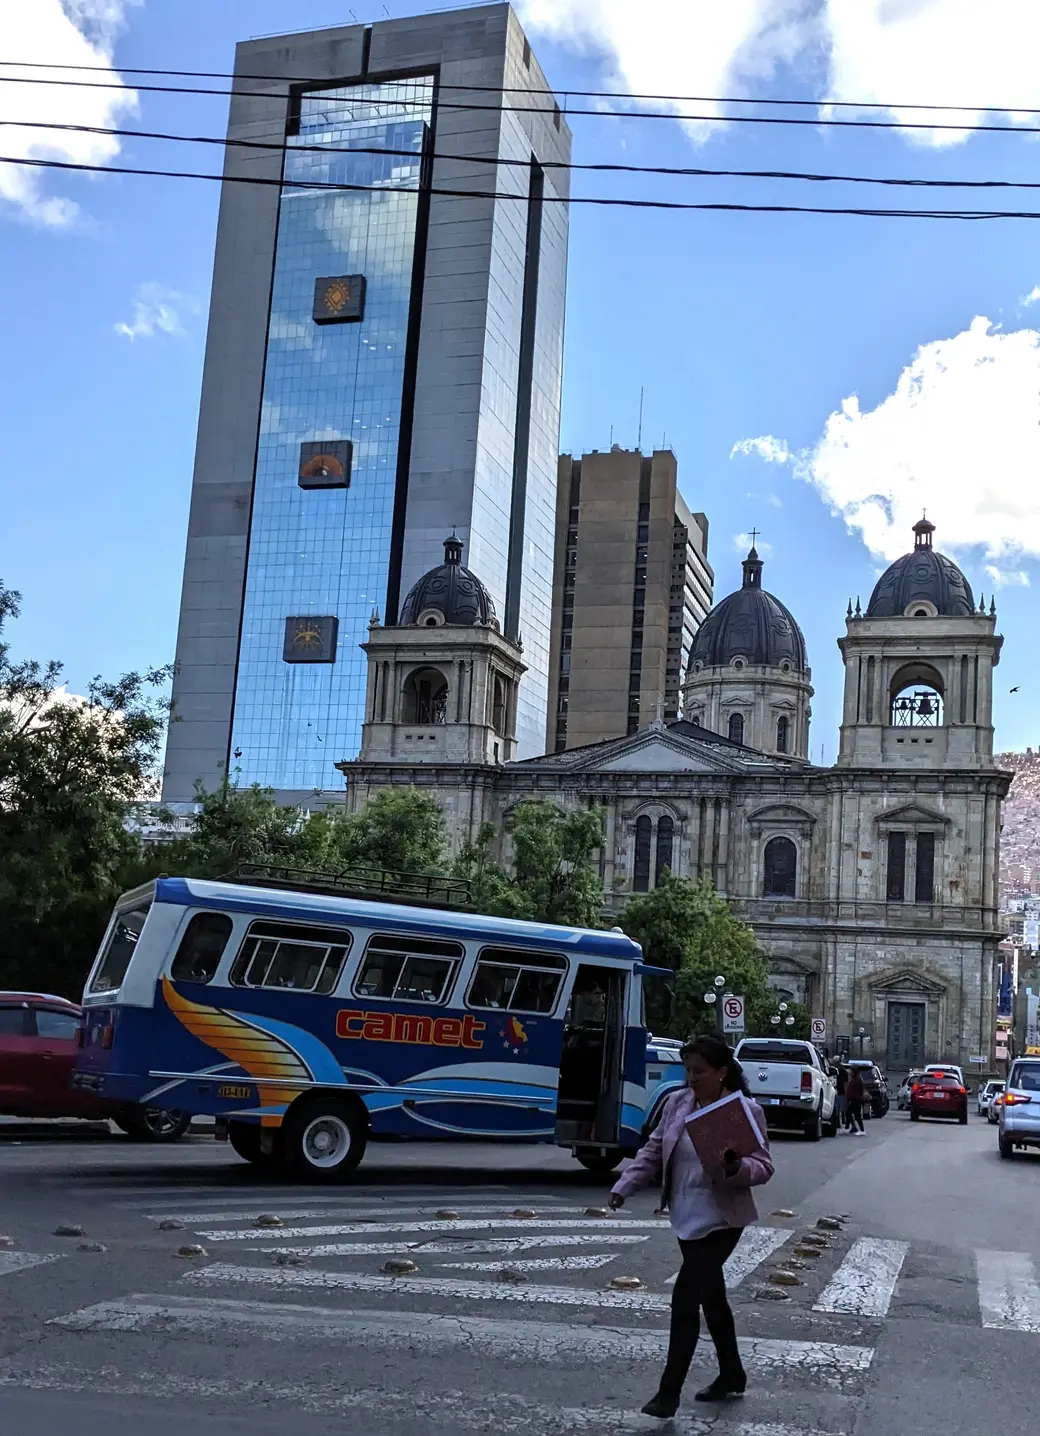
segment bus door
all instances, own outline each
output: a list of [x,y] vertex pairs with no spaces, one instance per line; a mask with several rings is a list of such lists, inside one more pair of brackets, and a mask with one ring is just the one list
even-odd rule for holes
[[564,1024],[557,1106],[556,1141],[561,1145],[578,1142],[613,1143],[618,1141],[622,1088],[622,1064],[625,1030],[626,969],[589,963],[579,964]]

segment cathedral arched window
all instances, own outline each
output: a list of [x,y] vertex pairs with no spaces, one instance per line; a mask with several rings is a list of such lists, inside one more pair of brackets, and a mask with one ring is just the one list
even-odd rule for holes
[[649,816],[643,815],[636,820],[635,829],[633,884],[633,890],[637,892],[647,892],[650,886],[651,856],[653,829],[652,821]]
[[666,870],[671,871],[673,867],[674,821],[672,817],[666,814],[658,820],[656,842],[655,881],[655,887],[659,885]]
[[794,842],[786,836],[777,836],[770,839],[764,847],[764,896],[796,897],[797,861],[797,852]]
[[890,694],[890,722],[892,727],[933,728],[942,726],[944,721],[942,675],[928,664],[911,664],[900,669],[893,678]]
[[731,713],[728,720],[728,736],[731,741],[738,743],[743,744],[744,740],[744,718],[742,714],[738,713]]
[[783,754],[788,752],[789,736],[789,721],[787,717],[782,715],[777,719],[776,742],[776,752]]
[[404,685],[404,722],[425,725],[443,724],[447,722],[448,682],[439,670],[427,668],[418,670],[409,675]]
[[505,736],[507,717],[507,690],[505,680],[499,675],[495,675],[493,686],[493,702],[492,725],[495,732],[501,736]]

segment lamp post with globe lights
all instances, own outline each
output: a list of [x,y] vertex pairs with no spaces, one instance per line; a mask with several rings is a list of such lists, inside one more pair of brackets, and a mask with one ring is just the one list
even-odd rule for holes
[[713,990],[706,991],[703,995],[703,999],[707,1007],[714,1009],[716,1031],[719,1036],[723,1038],[723,1025],[722,990],[726,984],[726,978],[721,975],[716,975],[713,980]]

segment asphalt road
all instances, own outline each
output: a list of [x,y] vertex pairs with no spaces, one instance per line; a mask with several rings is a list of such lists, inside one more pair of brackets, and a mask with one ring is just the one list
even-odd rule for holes
[[[0,1229],[14,1244],[0,1251],[0,1433],[12,1436],[182,1436],[188,1421],[203,1436],[293,1431],[294,1436],[443,1436],[486,1431],[532,1436],[660,1431],[686,1436],[974,1436],[997,1423],[1003,1432],[1032,1430],[1040,1336],[1040,1225],[1034,1217],[1040,1155],[1000,1161],[994,1129],[973,1116],[969,1126],[910,1122],[895,1111],[858,1138],[775,1140],[776,1178],[760,1195],[761,1224],[749,1231],[728,1272],[751,1381],[747,1398],[718,1410],[688,1403],[672,1424],[638,1416],[662,1364],[675,1245],[646,1192],[612,1218],[600,1214],[606,1187],[553,1148],[376,1144],[351,1185],[318,1189],[262,1179],[224,1147],[199,1137],[171,1149],[149,1149],[103,1135],[0,1131]],[[819,1217],[845,1216],[818,1256],[795,1254]],[[699,1353],[689,1394],[713,1372],[710,1344]],[[414,1260],[414,1273],[385,1275],[384,1262]],[[798,1285],[777,1287],[767,1279],[780,1268],[793,1272]],[[65,1221],[84,1227],[83,1238],[54,1235]],[[620,1275],[640,1278],[635,1290],[610,1285]],[[205,1255],[177,1256],[186,1243],[202,1246]]]

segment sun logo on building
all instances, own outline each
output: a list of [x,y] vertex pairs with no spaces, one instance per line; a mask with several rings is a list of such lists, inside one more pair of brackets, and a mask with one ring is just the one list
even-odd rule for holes
[[516,1017],[507,1017],[501,1032],[504,1047],[515,1054],[520,1052],[523,1047],[528,1041],[528,1036],[521,1022]]
[[323,640],[320,628],[316,624],[304,622],[296,631],[292,639],[292,647],[294,651],[312,654],[321,652],[323,647]]
[[349,285],[341,279],[336,279],[327,286],[324,293],[324,302],[328,311],[333,314],[342,312],[351,299],[351,293]]

